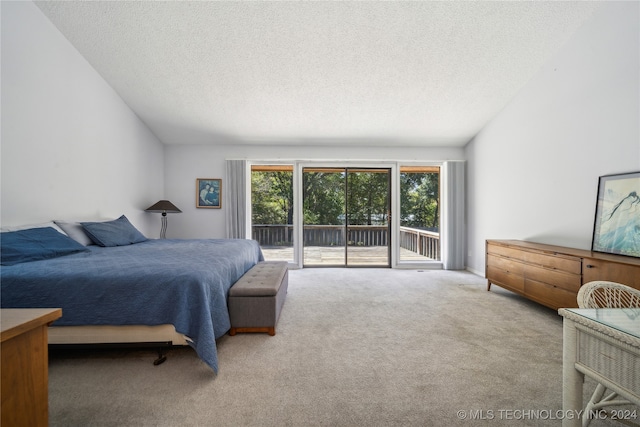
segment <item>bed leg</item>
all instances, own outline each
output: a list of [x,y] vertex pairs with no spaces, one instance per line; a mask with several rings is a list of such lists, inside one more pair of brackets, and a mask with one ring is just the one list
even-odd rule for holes
[[156,366],[161,364],[165,362],[167,359],[166,355],[164,353],[162,348],[158,349],[158,358],[154,360],[153,365]]

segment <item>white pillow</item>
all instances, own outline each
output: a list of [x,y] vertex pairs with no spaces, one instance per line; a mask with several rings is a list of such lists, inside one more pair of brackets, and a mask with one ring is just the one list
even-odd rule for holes
[[0,228],[0,232],[7,232],[16,231],[34,228],[41,228],[50,227],[54,229],[62,234],[67,235],[67,233],[61,228],[52,221],[50,222],[35,224],[22,225],[14,226],[4,226]]
[[71,238],[77,242],[85,246],[94,245],[93,241],[89,237],[85,232],[82,225],[78,222],[74,221],[69,221],[55,220],[54,222]]

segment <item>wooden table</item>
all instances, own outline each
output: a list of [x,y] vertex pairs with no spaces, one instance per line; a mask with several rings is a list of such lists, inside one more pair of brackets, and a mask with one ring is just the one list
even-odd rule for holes
[[[595,380],[629,401],[640,406],[640,308],[621,309],[602,308],[600,309],[560,309],[559,314],[563,316],[563,426],[580,426],[582,417],[589,414],[583,413],[583,380],[585,375]],[[624,419],[622,414],[617,418]]]
[[5,426],[48,426],[48,351],[47,326],[63,315],[60,308],[54,309],[0,309],[0,370],[1,392],[1,416],[0,425]]

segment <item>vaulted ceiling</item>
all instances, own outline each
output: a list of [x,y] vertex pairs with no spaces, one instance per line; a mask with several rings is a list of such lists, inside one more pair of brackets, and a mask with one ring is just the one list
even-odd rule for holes
[[425,1],[421,2],[375,1],[248,2],[244,1],[45,1],[36,3],[40,9],[165,144],[347,144],[369,146],[463,146],[504,107],[601,4],[597,2],[561,1]]

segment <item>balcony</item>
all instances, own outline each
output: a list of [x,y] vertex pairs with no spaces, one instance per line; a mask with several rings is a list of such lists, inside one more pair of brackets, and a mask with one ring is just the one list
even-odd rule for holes
[[[345,242],[348,242],[349,259],[357,259],[356,265],[379,265],[387,263],[389,238],[387,226],[365,225],[349,226],[348,234],[343,225],[305,225],[304,230],[304,265],[338,265],[344,263],[344,252]],[[420,229],[405,227],[400,227],[400,261],[417,262],[440,260],[440,248],[439,233]],[[252,226],[252,238],[260,243],[266,260],[293,260],[293,225],[280,225],[269,224]]]

